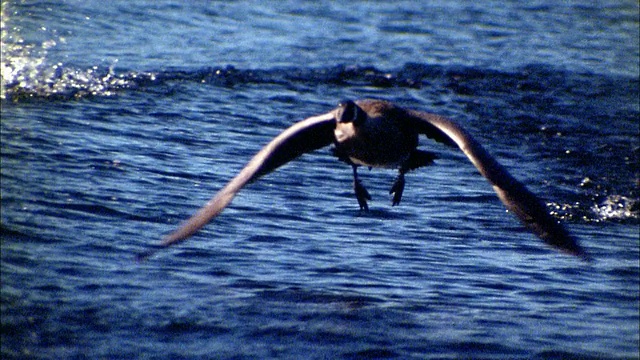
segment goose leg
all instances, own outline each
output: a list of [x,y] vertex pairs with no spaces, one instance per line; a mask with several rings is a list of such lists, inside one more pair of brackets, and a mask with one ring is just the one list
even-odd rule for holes
[[406,171],[401,168],[398,175],[395,180],[389,192],[391,194],[393,194],[392,202],[392,206],[395,206],[399,204],[401,200],[405,185],[405,179],[404,175]]
[[431,165],[437,157],[434,153],[420,150],[414,150],[404,164],[401,165],[399,169],[399,173],[394,182],[389,192],[391,194],[393,194],[392,201],[392,206],[396,206],[400,203],[403,193],[405,185],[405,173],[411,170],[424,166]]
[[352,165],[354,181],[354,191],[359,205],[361,210],[368,211],[368,207],[367,200],[371,200],[371,196],[358,178],[357,169],[357,165]]

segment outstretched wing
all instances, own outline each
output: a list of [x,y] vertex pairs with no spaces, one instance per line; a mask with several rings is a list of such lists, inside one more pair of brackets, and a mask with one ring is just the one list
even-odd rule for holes
[[548,244],[568,253],[588,259],[588,255],[580,246],[575,238],[559,223],[551,216],[542,202],[521,183],[517,180],[486,151],[469,133],[456,123],[438,115],[410,110],[406,110],[411,124],[418,132],[436,140],[448,144],[455,143],[466,155],[483,176],[491,183],[498,196],[508,209],[512,212],[521,220],[523,224]]
[[235,177],[204,206],[178,229],[164,238],[159,247],[140,255],[138,259],[143,259],[151,255],[160,248],[167,247],[184,240],[191,236],[223,211],[241,189],[247,184],[270,172],[303,154],[331,144],[334,140],[335,118],[334,111],[326,114],[308,118],[295,124],[284,131],[259,151],[236,177]]

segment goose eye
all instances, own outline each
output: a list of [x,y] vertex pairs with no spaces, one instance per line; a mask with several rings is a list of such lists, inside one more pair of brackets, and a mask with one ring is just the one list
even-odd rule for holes
[[339,106],[342,107],[342,111],[339,117],[339,122],[347,123],[356,120],[359,114],[359,110],[353,101],[349,100],[344,100],[339,103]]

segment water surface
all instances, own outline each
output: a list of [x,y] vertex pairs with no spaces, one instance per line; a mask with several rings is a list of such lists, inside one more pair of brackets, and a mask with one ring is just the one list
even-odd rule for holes
[[[584,358],[639,358],[638,135],[638,2],[604,1],[594,5],[556,1],[424,4],[351,2],[208,3],[156,2],[3,2],[2,25],[1,217],[2,221],[2,358]],[[224,213],[191,240],[138,264],[133,255],[150,247],[208,200],[267,142],[293,122],[331,110],[341,98],[384,98],[408,107],[447,115],[467,127],[514,175],[548,202],[549,211],[576,235],[596,260],[590,265],[547,248],[504,209],[489,185],[462,155],[423,138],[421,148],[439,153],[436,165],[409,173],[402,205],[391,208],[388,192],[396,172],[361,169],[361,177],[373,197],[369,214],[360,212],[351,190],[351,169],[333,158],[328,148],[304,156],[243,190]]]

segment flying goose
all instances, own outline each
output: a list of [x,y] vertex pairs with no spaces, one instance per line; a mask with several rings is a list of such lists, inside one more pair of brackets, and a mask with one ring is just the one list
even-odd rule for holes
[[367,211],[369,194],[358,178],[358,166],[393,168],[398,169],[398,175],[390,191],[393,206],[400,203],[405,185],[404,174],[409,171],[432,163],[435,158],[435,154],[417,149],[419,133],[452,147],[458,147],[491,184],[506,208],[517,216],[525,226],[548,244],[562,251],[589,260],[588,255],[569,232],[550,215],[543,203],[521,183],[508,173],[469,133],[456,123],[438,115],[402,108],[386,101],[367,99],[355,101],[342,101],[337,108],[325,114],[311,117],[296,123],[284,131],[259,151],[239,173],[207,203],[175,231],[166,236],[158,246],[140,255],[139,260],[154,254],[158,249],[173,245],[187,239],[221,213],[243,187],[305,153],[333,144],[335,156],[353,167],[353,186],[360,209]]

